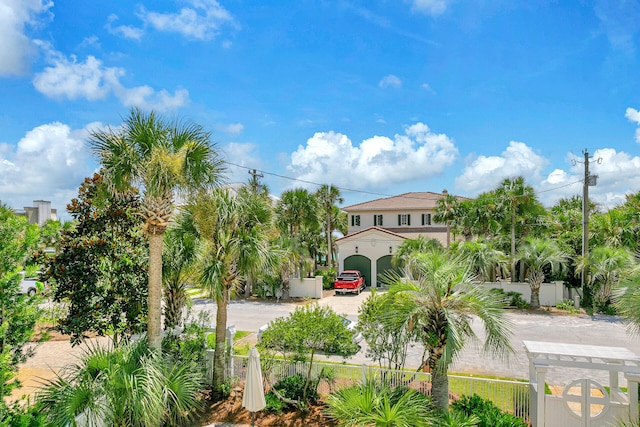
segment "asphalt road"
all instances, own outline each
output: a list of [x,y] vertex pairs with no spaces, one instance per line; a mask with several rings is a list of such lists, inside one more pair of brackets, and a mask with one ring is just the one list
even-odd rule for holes
[[[618,347],[627,348],[640,356],[640,337],[629,335],[626,327],[620,318],[613,316],[589,316],[552,314],[543,310],[535,313],[520,311],[507,311],[506,316],[513,324],[511,344],[514,351],[507,360],[502,360],[492,355],[484,353],[478,344],[468,343],[450,369],[453,372],[513,378],[528,379],[529,365],[522,340]],[[238,330],[257,331],[259,327],[277,317],[288,315],[296,306],[292,304],[239,301],[234,301],[229,305],[228,324],[235,324]],[[357,319],[358,307],[370,294],[370,289],[359,295],[337,295],[321,299],[318,303],[331,306],[337,313],[342,314],[353,320]],[[601,371],[585,371],[562,368],[551,368],[548,375],[548,381],[555,384],[564,384],[572,380],[586,376],[608,384],[608,373]],[[410,349],[407,361],[407,367],[419,367],[424,348],[417,345]],[[215,320],[215,304],[203,299],[194,301],[196,310],[205,310],[211,313],[211,318]],[[345,360],[350,364],[373,363],[365,357],[366,345],[363,341],[363,347],[359,353]],[[482,323],[474,317],[472,327],[481,342],[484,335]],[[325,358],[334,361],[343,361],[341,357],[331,356]]]

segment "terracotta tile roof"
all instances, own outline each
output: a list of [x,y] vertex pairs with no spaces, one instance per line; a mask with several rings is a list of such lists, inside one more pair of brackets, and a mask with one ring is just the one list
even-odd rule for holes
[[[402,194],[386,198],[382,198],[345,207],[341,209],[348,212],[360,211],[414,209],[435,209],[438,200],[444,197],[444,194],[431,192],[409,192]],[[460,196],[456,196],[460,201],[468,199]]]

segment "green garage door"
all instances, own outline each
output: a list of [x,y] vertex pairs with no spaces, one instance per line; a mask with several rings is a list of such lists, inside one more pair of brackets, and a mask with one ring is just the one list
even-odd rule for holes
[[359,270],[365,277],[366,286],[371,286],[371,263],[370,259],[362,255],[353,255],[348,257],[344,261],[344,270]]
[[383,278],[388,270],[389,272],[394,271],[399,274],[399,270],[393,267],[391,261],[392,257],[391,255],[387,255],[380,258],[376,261],[377,279],[377,286],[382,286],[387,284],[383,282]]

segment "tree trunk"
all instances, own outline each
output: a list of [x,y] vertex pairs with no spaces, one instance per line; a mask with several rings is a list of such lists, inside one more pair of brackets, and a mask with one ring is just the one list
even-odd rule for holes
[[148,289],[148,306],[147,335],[150,347],[159,352],[161,349],[161,310],[162,288],[162,261],[163,239],[164,233],[148,233],[149,245],[149,266]]
[[511,272],[511,282],[513,283],[517,280],[516,275],[516,266],[514,261],[515,257],[516,250],[515,245],[515,214],[513,211],[511,214],[511,259],[512,263]]
[[446,238],[447,248],[451,247],[450,246],[450,227],[448,219],[446,222],[446,231],[447,235]]
[[216,315],[215,349],[213,365],[213,388],[216,392],[226,379],[225,364],[225,347],[227,320],[228,289],[223,291],[222,299],[216,301],[217,308]]
[[327,263],[331,268],[335,267],[334,263],[332,247],[331,228],[331,214],[329,209],[327,216],[327,254],[328,260],[327,258]]
[[253,282],[253,279],[249,274],[245,279],[245,290],[244,295],[247,299],[248,298],[252,295]]
[[443,413],[447,413],[448,409],[448,377],[446,368],[442,369],[439,363],[437,361],[431,371],[432,379],[432,399],[436,409]]
[[539,295],[540,287],[544,279],[544,275],[542,271],[530,271],[528,280],[529,280],[531,291],[531,295],[530,306],[533,308],[538,308],[540,305]]

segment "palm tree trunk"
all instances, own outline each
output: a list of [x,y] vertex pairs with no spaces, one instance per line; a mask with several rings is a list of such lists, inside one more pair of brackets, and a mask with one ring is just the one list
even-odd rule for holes
[[217,308],[216,315],[216,324],[215,347],[213,366],[213,384],[214,392],[218,390],[220,386],[224,383],[226,375],[225,368],[225,343],[226,335],[227,313],[228,290],[223,290],[221,299],[216,301]]
[[530,271],[529,275],[529,279],[531,291],[531,297],[530,306],[533,308],[538,308],[540,305],[539,293],[541,284],[544,280],[544,275],[542,271]]
[[450,246],[450,225],[448,219],[446,222],[446,231],[447,235],[446,238],[447,248],[451,247]]
[[512,212],[511,217],[511,257],[512,261],[511,276],[511,281],[512,283],[516,281],[517,280],[516,275],[516,267],[514,262],[516,250],[515,245],[515,214],[516,213]]
[[148,233],[149,245],[149,266],[148,289],[148,306],[147,335],[150,347],[157,351],[161,351],[161,310],[162,288],[162,259],[163,241],[164,233]]
[[327,214],[327,254],[328,260],[327,265],[334,269],[334,263],[332,246],[331,229],[331,218],[330,209]]
[[448,377],[446,368],[442,368],[440,363],[436,362],[435,363],[431,373],[432,377],[432,399],[436,408],[443,413],[448,412],[448,405],[449,401],[448,396]]

